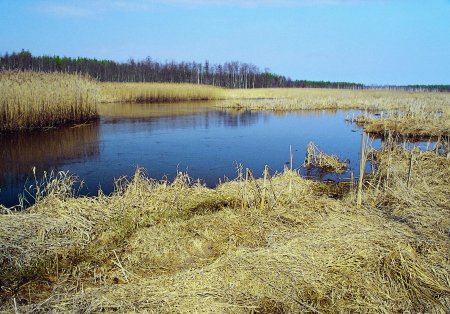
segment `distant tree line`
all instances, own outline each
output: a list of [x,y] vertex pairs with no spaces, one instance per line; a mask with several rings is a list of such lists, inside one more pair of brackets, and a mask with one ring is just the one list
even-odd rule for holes
[[136,61],[131,59],[126,62],[117,62],[109,60],[100,60],[88,58],[76,58],[53,56],[33,56],[30,52],[23,50],[18,53],[5,54],[0,57],[0,70],[26,70],[50,72],[59,72],[87,74],[95,78],[99,81],[118,82],[169,82],[202,84],[218,86],[229,88],[256,88],[279,87],[318,87],[363,89],[363,85],[345,82],[332,82],[297,80],[291,80],[290,78],[272,73],[268,69],[261,71],[256,65],[234,61],[221,64],[210,64],[207,60],[203,63],[193,62],[157,62],[149,57],[143,60]]
[[450,85],[371,85],[369,86],[365,86],[365,89],[378,90],[396,90],[401,91],[422,92],[450,92]]
[[256,65],[234,61],[221,64],[210,64],[207,60],[203,63],[193,62],[160,62],[153,60],[149,57],[143,60],[137,60],[131,59],[126,62],[118,62],[110,60],[99,60],[91,58],[76,58],[53,56],[33,56],[29,51],[23,50],[19,53],[6,53],[0,57],[0,70],[27,70],[47,72],[60,72],[84,74],[90,75],[99,81],[118,82],[169,82],[202,84],[218,86],[229,88],[267,88],[286,87],[309,88],[370,89],[391,89],[434,91],[450,91],[450,86],[446,85],[426,86],[419,85],[415,86],[366,86],[362,84],[347,82],[313,81],[303,80],[293,80],[288,77],[272,73],[267,69],[261,71]]

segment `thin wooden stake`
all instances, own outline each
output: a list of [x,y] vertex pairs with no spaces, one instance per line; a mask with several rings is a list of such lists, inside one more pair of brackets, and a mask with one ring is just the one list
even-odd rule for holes
[[440,141],[441,140],[441,136],[440,134],[434,148],[436,155],[439,151]]
[[351,183],[350,187],[350,190],[353,194],[354,184],[354,174],[352,170],[350,174],[351,175],[350,180],[351,180],[350,185]]
[[244,193],[242,201],[242,208],[247,207],[248,204],[247,199],[247,184],[249,177],[249,170],[250,169],[246,168],[245,178],[244,187]]
[[360,207],[362,202],[362,191],[363,179],[365,167],[365,147],[366,135],[364,131],[362,133],[360,159],[359,177],[357,195],[357,200],[356,202],[358,207]]
[[412,152],[414,152],[412,149],[411,153],[409,165],[409,168],[407,182],[407,186],[409,189],[410,185],[410,181],[412,173],[413,157],[414,153]]
[[293,158],[292,145],[290,145],[290,169],[292,172],[293,168]]
[[268,173],[268,166],[266,165],[264,169],[264,173],[263,186],[261,200],[261,209],[263,209],[265,205],[266,192],[266,188],[267,188],[266,184]]

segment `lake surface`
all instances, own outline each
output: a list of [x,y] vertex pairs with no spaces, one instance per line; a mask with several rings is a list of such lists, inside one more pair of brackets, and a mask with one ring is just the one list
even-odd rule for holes
[[[269,165],[271,172],[282,171],[289,158],[289,145],[293,146],[294,166],[304,175],[325,179],[341,180],[350,176],[350,171],[358,175],[361,129],[345,122],[345,117],[353,112],[345,111],[307,111],[282,113],[220,110],[206,103],[181,103],[177,104],[102,104],[99,109],[101,118],[97,122],[85,125],[16,134],[0,134],[0,204],[10,206],[18,204],[18,194],[34,182],[31,170],[34,166],[39,177],[44,171],[58,170],[68,171],[84,180],[86,187],[82,190],[82,194],[97,195],[99,185],[105,193],[113,192],[113,180],[124,175],[132,176],[137,166],[145,168],[153,179],[173,179],[177,171],[187,171],[193,179],[200,178],[205,185],[214,186],[221,180],[237,178],[236,163],[242,163],[244,167],[250,168],[256,176],[261,174],[265,165]],[[350,161],[350,169],[342,175],[320,173],[302,167],[305,158],[307,143],[314,142],[324,151]]]

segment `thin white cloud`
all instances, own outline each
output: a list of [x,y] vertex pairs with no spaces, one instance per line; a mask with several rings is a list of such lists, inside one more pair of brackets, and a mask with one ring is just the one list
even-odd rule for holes
[[77,5],[66,4],[50,3],[42,4],[36,7],[37,11],[46,14],[54,16],[65,17],[84,17],[92,15],[93,11],[89,8],[85,6]]
[[352,4],[366,2],[369,0],[152,0],[141,0],[141,2],[154,3],[156,2],[166,4],[171,4],[189,6],[223,6],[246,7],[257,7],[270,6],[275,7],[296,6],[329,5],[348,4]]
[[127,11],[131,12],[148,11],[157,5],[166,5],[184,7],[231,7],[246,8],[269,7],[286,7],[309,6],[340,5],[382,1],[380,0],[89,0],[85,0],[69,1],[46,1],[32,7],[37,11],[49,15],[63,17],[86,17],[95,15],[109,11]]

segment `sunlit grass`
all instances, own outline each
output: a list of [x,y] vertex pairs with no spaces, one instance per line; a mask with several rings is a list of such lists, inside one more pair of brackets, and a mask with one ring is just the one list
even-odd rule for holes
[[96,105],[98,92],[97,83],[93,80],[87,77],[70,74],[58,73],[47,73],[2,71],[0,71],[0,131],[13,131],[56,126],[64,123],[85,121],[97,117]]
[[203,85],[171,83],[99,83],[102,93],[102,101],[107,102],[155,102],[171,102],[195,100],[209,100],[221,98],[223,97],[224,89],[207,85]]
[[192,183],[187,175],[180,173],[174,182],[151,180],[139,169],[131,180],[116,180],[116,191],[110,196],[76,197],[73,192],[74,179],[63,172],[47,178],[36,191],[36,205],[22,212],[13,213],[4,208],[0,218],[0,266],[2,270],[0,296],[4,302],[0,309],[6,312],[28,312],[36,309],[42,312],[127,312],[184,313],[235,312],[314,313],[357,312],[414,312],[445,313],[450,300],[448,250],[450,160],[433,152],[411,152],[392,145],[376,153],[377,170],[365,181],[361,208],[355,205],[355,189],[347,188],[340,199],[330,198],[326,183],[307,180],[294,171],[287,170],[266,180],[240,177],[211,189]]
[[226,90],[227,103],[222,106],[256,110],[305,110],[328,109],[350,109],[373,110],[405,110],[419,112],[437,110],[450,107],[450,93],[435,93],[392,91],[358,90],[295,88],[282,88],[278,89],[248,89]]

